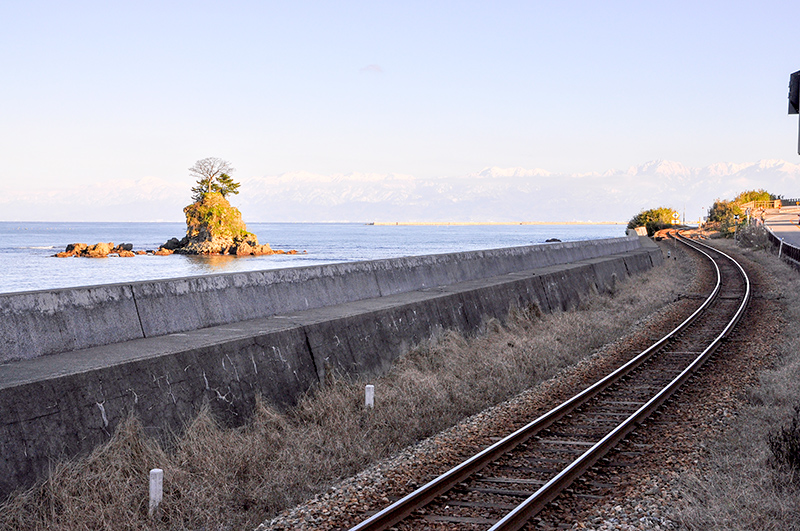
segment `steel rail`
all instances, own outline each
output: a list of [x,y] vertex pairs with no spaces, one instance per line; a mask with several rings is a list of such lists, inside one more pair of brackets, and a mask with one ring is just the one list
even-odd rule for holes
[[[713,353],[743,315],[750,298],[750,283],[747,274],[738,262],[720,250],[713,249],[736,265],[745,282],[745,292],[741,303],[723,331],[677,376],[665,387],[593,446],[574,461],[508,514],[489,529],[489,531],[515,531],[521,529],[531,517],[543,509],[545,505],[554,499],[576,479],[590,468],[659,407],[698,370]],[[680,236],[683,243],[708,256],[706,252],[691,244],[684,237]],[[709,249],[707,244],[699,244]]]
[[[719,267],[710,255],[701,249],[689,245],[709,259],[714,267],[716,275],[715,286],[711,293],[697,309],[674,329],[648,348],[597,382],[543,415],[419,488],[350,529],[350,531],[375,531],[384,530],[401,521],[417,509],[426,505],[484,467],[576,409],[621,379],[648,360],[672,338],[685,329],[701,315],[716,299],[721,289],[722,277]],[[552,500],[568,483],[563,485],[555,492],[552,480],[531,497],[544,495],[542,490],[550,496],[546,503]],[[571,465],[561,473],[575,469]],[[568,476],[573,478],[579,476],[570,472]],[[594,461],[602,457],[603,452]],[[497,529],[514,529],[513,527]]]

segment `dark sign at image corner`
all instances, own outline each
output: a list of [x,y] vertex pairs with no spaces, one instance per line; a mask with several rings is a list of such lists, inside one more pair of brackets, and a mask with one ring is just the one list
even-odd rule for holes
[[[791,74],[789,85],[789,93],[788,97],[789,101],[788,110],[789,114],[800,114],[800,70]],[[800,154],[800,130],[798,133],[798,154]]]
[[788,110],[789,114],[800,114],[800,70],[791,74],[789,85],[789,108]]

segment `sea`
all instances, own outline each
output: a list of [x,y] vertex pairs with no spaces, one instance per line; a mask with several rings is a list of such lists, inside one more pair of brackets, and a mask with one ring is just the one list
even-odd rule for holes
[[269,243],[273,249],[297,250],[299,254],[250,257],[173,255],[167,256],[140,255],[132,258],[55,258],[54,254],[64,250],[69,243],[95,244],[99,242],[132,243],[135,250],[154,250],[171,238],[185,235],[184,223],[130,223],[0,222],[0,293],[20,292],[236,272],[310,266],[323,264],[523,246],[542,243],[551,238],[568,241],[623,237],[626,225],[616,224],[421,225],[388,225],[357,223],[248,223],[248,230],[256,234],[260,243]]

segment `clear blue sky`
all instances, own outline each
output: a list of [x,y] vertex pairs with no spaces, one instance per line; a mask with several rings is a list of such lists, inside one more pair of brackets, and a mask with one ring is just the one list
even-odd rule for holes
[[655,159],[675,160],[689,166],[774,159],[797,162],[797,118],[786,115],[788,74],[800,68],[800,13],[796,1],[708,1],[396,2],[205,2],[201,1],[53,2],[7,0],[0,3],[0,117],[0,179],[18,189],[41,190],[51,186],[79,186],[111,179],[153,177],[179,182],[188,180],[187,169],[196,159],[214,155],[233,162],[238,179],[301,170],[324,174],[357,172],[400,173],[424,178],[469,174],[487,166],[541,168],[554,172],[587,172],[626,167]]

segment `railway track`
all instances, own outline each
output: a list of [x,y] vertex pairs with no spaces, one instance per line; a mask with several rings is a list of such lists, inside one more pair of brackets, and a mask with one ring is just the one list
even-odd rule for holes
[[[423,528],[504,531],[520,529],[535,515],[580,477],[654,412],[702,366],[733,328],[743,314],[750,296],[750,283],[742,267],[729,256],[701,243],[687,240],[675,233],[676,240],[706,257],[712,265],[716,282],[710,293],[695,311],[671,332],[614,371],[570,399],[357,525],[349,531]],[[600,498],[614,486],[595,482],[584,486],[582,497]]]

